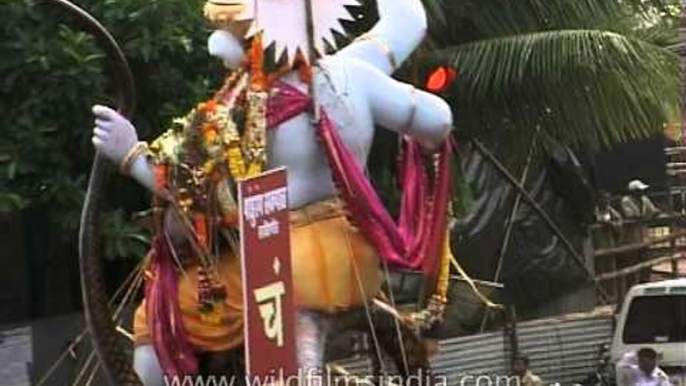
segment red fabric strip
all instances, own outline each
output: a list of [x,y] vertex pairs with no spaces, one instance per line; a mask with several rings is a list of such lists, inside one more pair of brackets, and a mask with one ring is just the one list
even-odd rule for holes
[[193,350],[189,342],[184,328],[178,300],[178,280],[168,243],[162,236],[158,234],[153,241],[153,255],[149,270],[153,277],[146,282],[146,305],[147,319],[153,342],[161,367],[167,376],[172,377],[193,374],[198,372],[198,364]]

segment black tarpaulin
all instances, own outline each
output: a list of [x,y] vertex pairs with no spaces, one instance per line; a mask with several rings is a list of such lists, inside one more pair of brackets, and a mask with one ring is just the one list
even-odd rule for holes
[[[518,306],[525,309],[553,300],[562,293],[588,284],[588,277],[581,266],[574,262],[572,254],[534,208],[522,200],[514,220],[510,241],[504,258],[501,279],[505,286],[505,297]],[[453,229],[453,249],[470,274],[482,280],[493,280],[517,191],[499,170],[472,145],[466,143],[459,146],[459,153],[463,174],[471,190],[473,202],[467,213],[460,218]],[[594,203],[592,189],[578,160],[569,149],[558,145],[550,147],[544,154],[535,157],[525,187],[531,196],[548,214],[579,254],[583,256],[583,244],[588,235],[584,224],[592,218]]]

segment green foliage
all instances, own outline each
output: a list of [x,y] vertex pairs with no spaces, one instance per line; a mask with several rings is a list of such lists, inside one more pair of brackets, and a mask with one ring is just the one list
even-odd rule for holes
[[123,209],[117,209],[112,212],[105,222],[103,229],[103,236],[106,242],[104,255],[110,258],[115,257],[133,258],[138,259],[145,255],[151,239],[145,235],[141,234],[141,226],[128,220]]
[[[42,206],[53,212],[59,220],[53,225],[74,240],[93,153],[91,134],[93,119],[89,109],[94,103],[115,104],[110,96],[118,85],[113,83],[106,58],[91,36],[81,30],[67,14],[41,1],[18,0],[0,3],[0,91],[2,95],[0,108],[0,212]],[[89,0],[78,3],[106,25],[123,48],[132,68],[137,85],[138,108],[134,121],[142,137],[148,139],[161,132],[171,119],[208,95],[209,90],[218,84],[222,70],[219,63],[210,59],[206,50],[207,32],[201,11],[203,2],[199,0]],[[119,206],[124,205],[128,212],[146,206],[147,194],[140,189],[133,190],[132,183],[118,177],[112,184],[112,201]],[[108,213],[107,224],[123,225],[124,212]],[[133,229],[120,229],[119,235],[134,234]],[[137,192],[132,195],[120,193],[129,190]]]

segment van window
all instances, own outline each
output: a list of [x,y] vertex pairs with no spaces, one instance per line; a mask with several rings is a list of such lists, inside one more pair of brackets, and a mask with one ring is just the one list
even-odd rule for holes
[[633,299],[630,305],[623,333],[623,340],[625,344],[659,343],[686,342],[686,296],[680,295],[671,295],[669,296],[640,296]]

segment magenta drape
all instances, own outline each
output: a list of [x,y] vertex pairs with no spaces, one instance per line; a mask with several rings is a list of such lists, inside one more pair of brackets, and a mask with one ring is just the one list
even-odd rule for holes
[[[399,219],[397,224],[388,212],[354,156],[349,151],[340,137],[337,129],[325,111],[321,110],[318,131],[331,168],[334,181],[354,220],[380,255],[390,263],[403,267],[415,269],[422,268],[425,273],[432,276],[436,274],[445,234],[450,184],[450,144],[447,140],[435,157],[435,173],[430,178],[424,166],[419,144],[411,140],[403,140],[403,154],[401,169],[403,192]],[[269,102],[269,127],[274,128],[281,123],[310,109],[311,103],[309,96],[292,86],[282,82],[277,85],[278,92]]]
[[419,145],[413,141],[404,141],[405,154],[402,163],[403,173],[402,177],[403,191],[400,216],[397,225],[389,213],[353,155],[349,152],[326,113],[322,111],[319,132],[330,163],[334,181],[356,224],[381,256],[390,263],[403,267],[415,269],[422,268],[426,275],[436,276],[446,228],[450,181],[449,165],[450,147],[448,143],[444,144],[436,160],[436,172],[431,182],[424,169]]
[[198,369],[198,364],[193,350],[188,340],[182,321],[180,308],[178,302],[178,282],[176,270],[168,242],[159,234],[153,241],[153,255],[148,270],[154,279],[146,281],[146,291],[145,295],[147,319],[155,350],[162,369],[167,376],[172,377],[196,373]]

